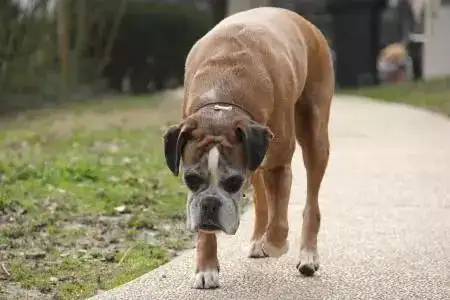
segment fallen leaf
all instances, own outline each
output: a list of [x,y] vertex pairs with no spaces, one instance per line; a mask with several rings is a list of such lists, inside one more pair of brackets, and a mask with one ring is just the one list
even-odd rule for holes
[[125,205],[122,205],[117,207],[116,206],[115,210],[117,213],[121,213],[121,214],[126,212],[127,208]]

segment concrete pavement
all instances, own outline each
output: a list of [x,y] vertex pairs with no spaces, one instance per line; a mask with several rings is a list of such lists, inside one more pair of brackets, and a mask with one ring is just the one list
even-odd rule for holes
[[220,235],[219,252],[221,267],[220,280],[221,288],[214,290],[194,290],[189,287],[194,269],[194,250],[189,250],[169,263],[123,286],[99,295],[94,299],[260,299],[450,299],[450,120],[444,117],[402,105],[382,103],[341,96],[334,101],[332,109],[331,132],[332,149],[329,167],[321,191],[322,227],[319,236],[319,253],[321,257],[321,267],[317,276],[310,278],[302,278],[295,269],[305,191],[305,176],[300,152],[295,153],[294,164],[295,173],[290,208],[290,252],[279,260],[274,258],[253,260],[246,257],[248,250],[252,224],[252,207],[244,215],[237,236]]

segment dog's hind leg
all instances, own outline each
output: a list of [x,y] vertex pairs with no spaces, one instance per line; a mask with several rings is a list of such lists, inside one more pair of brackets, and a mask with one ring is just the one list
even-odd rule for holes
[[[264,166],[258,171],[262,173],[256,179],[256,187],[260,188],[256,196],[262,196],[256,199],[255,208],[255,213],[260,215],[255,216],[255,225],[254,237],[260,237],[258,240],[254,239],[250,253],[250,257],[279,257],[285,254],[289,248],[289,244],[287,239],[289,230],[288,217],[288,206],[290,195],[292,180],[292,171],[290,162],[295,148],[295,140],[293,140],[292,147],[283,145],[282,148],[286,150],[282,159],[276,157],[276,163],[272,165]],[[266,200],[265,206],[261,200]],[[274,162],[273,158],[268,160]]]
[[312,276],[319,267],[319,257],[317,247],[317,238],[320,226],[321,217],[318,198],[321,184],[324,175],[328,164],[330,146],[328,128],[331,100],[333,93],[333,86],[320,84],[316,82],[310,86],[318,84],[315,91],[307,85],[302,96],[297,103],[295,109],[296,137],[302,149],[303,159],[307,177],[307,194],[306,201],[303,212],[303,221],[301,234],[300,251],[299,261],[297,267],[300,273],[306,276]]
[[292,171],[290,163],[268,169],[264,169],[264,179],[266,186],[268,201],[268,224],[266,233],[262,240],[262,248],[264,253],[271,257],[279,257],[285,254],[289,248],[289,244],[287,239],[289,230],[288,217],[288,211],[292,180]]

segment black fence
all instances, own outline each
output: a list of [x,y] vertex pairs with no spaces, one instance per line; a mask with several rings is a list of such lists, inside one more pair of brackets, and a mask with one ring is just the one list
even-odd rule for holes
[[[294,5],[289,8],[304,16],[318,27],[326,36],[335,55],[336,82],[339,87],[347,88],[378,84],[378,79],[376,67],[378,52],[387,45],[394,42],[398,42],[402,40],[398,16],[395,8],[388,7],[385,0],[330,0],[304,1],[295,1]],[[283,1],[276,1],[277,6],[282,6]]]

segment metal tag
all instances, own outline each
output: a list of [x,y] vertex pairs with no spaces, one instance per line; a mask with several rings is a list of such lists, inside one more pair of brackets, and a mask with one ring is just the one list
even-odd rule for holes
[[219,111],[219,110],[230,111],[232,110],[232,106],[224,106],[217,104],[215,105],[214,106],[214,110]]

